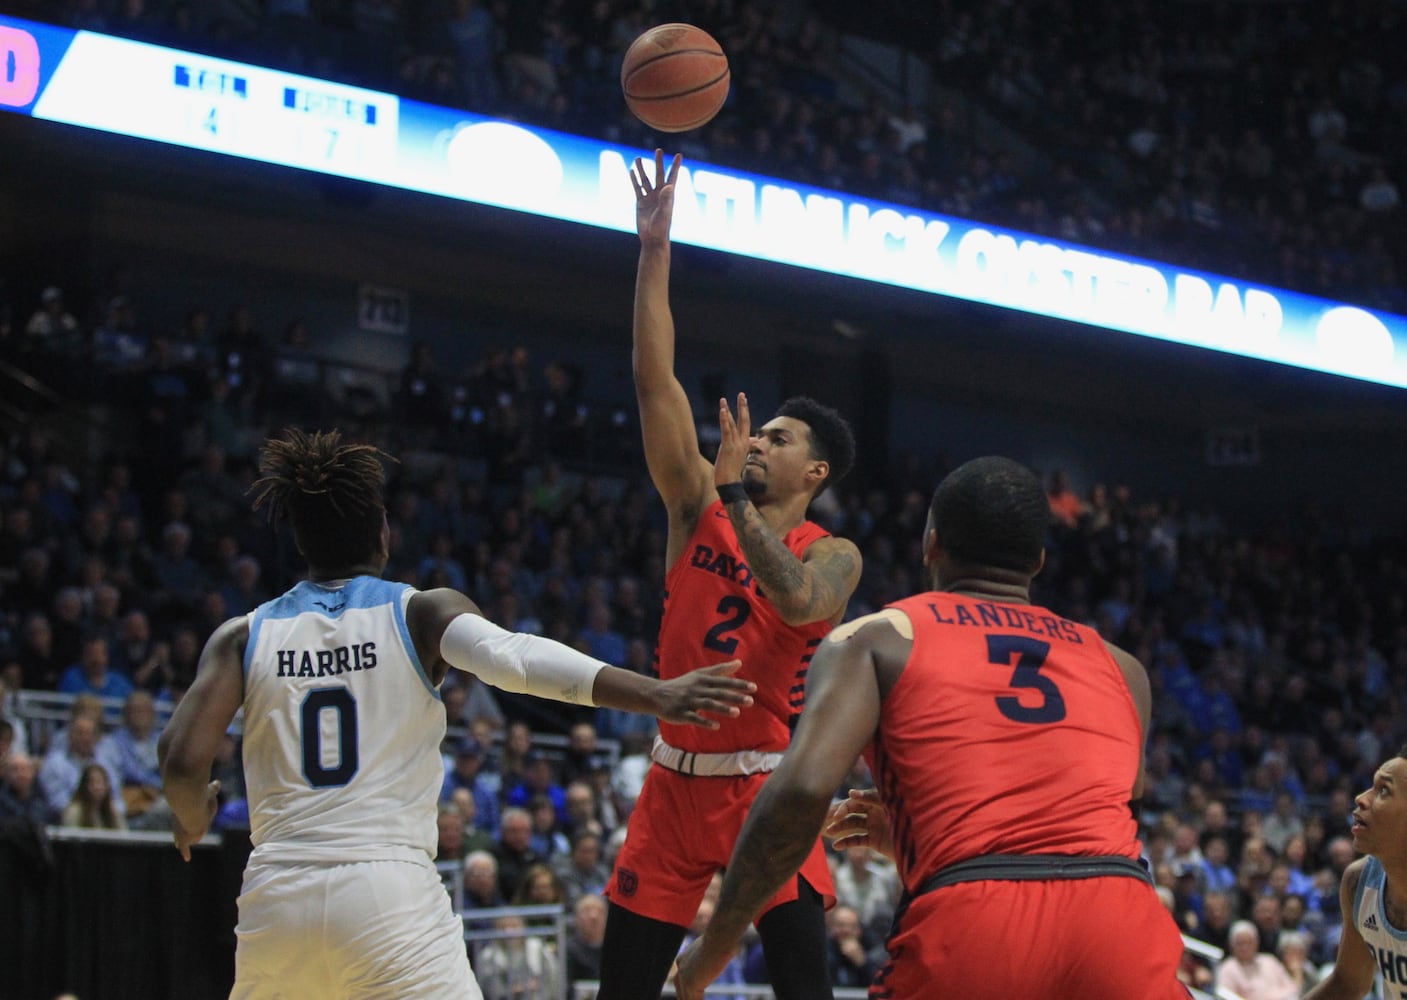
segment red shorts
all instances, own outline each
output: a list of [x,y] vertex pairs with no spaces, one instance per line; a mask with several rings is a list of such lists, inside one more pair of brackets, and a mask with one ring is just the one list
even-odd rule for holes
[[[768,776],[764,774],[733,777],[688,777],[655,764],[649,771],[634,810],[628,820],[628,834],[605,892],[613,904],[650,918],[685,927],[692,922],[713,874],[726,868],[750,806]],[[798,873],[824,898],[827,909],[835,904],[834,886],[823,846],[819,838]],[[798,898],[797,879],[789,879],[757,915]]]
[[1071,1000],[1188,1000],[1189,994],[1176,977],[1184,945],[1176,925],[1149,885],[1129,876],[1078,880],[969,882],[945,887],[918,897],[901,916],[898,931],[888,942],[891,958],[870,989],[872,1000]]

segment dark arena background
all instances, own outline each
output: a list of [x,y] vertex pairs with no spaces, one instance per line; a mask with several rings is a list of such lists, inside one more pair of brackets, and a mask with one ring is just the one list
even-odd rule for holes
[[[334,427],[396,455],[389,496],[394,579],[463,588],[500,625],[549,635],[632,669],[649,670],[663,579],[663,509],[645,473],[631,372],[631,303],[637,247],[626,161],[660,147],[684,152],[696,209],[673,254],[679,377],[692,398],[705,453],[717,436],[717,398],[747,391],[755,415],[798,393],[818,397],[850,417],[860,446],[856,469],[812,514],[866,556],[851,618],[920,588],[919,539],[931,491],[946,470],[983,453],[1016,457],[1051,483],[1052,523],[1036,599],[1136,653],[1149,668],[1155,699],[1140,830],[1149,863],[1189,943],[1186,981],[1211,993],[1229,921],[1252,919],[1265,949],[1311,978],[1335,956],[1350,799],[1407,739],[1407,299],[1400,185],[1407,183],[1407,10],[1397,3],[945,1],[941,3],[315,0],[7,3],[1,19],[0,148],[0,701],[12,737],[0,750],[43,769],[75,697],[61,680],[94,635],[107,640],[112,669],[153,693],[164,721],[212,627],[291,585],[298,553],[248,511],[257,444],[285,426]],[[136,781],[125,833],[64,824],[61,802],[25,804],[23,766],[7,759],[0,790],[0,1000],[225,997],[232,980],[234,903],[244,859],[237,728],[230,734],[219,835],[184,866]],[[514,728],[593,795],[604,865],[614,855],[646,724],[478,689],[452,698],[447,769],[472,733],[490,772],[511,758]],[[734,91],[719,118],[694,133],[653,136],[624,110],[615,77],[623,48],[646,26],[676,19],[708,28],[730,56]],[[523,996],[577,997],[573,904],[600,887],[561,877],[543,950],[556,970]],[[466,913],[461,858],[499,832],[472,822],[442,836],[442,873]],[[892,900],[862,907],[867,961],[880,957]],[[485,971],[505,949],[466,915],[466,940]],[[764,982],[740,980],[719,995],[771,996]],[[121,729],[122,696],[104,698],[107,731]],[[868,979],[837,960],[836,985],[856,989]],[[550,854],[565,831],[538,830]]]

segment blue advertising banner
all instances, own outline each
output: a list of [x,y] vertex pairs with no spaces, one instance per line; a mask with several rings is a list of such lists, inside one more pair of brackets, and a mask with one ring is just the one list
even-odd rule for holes
[[[68,30],[0,16],[0,109],[62,123],[321,172],[620,231],[634,231],[634,208],[627,166],[644,151],[403,99],[384,93],[88,32]],[[681,243],[1399,387],[1407,387],[1407,318],[1298,293],[707,164],[691,162],[680,172],[673,234]]]

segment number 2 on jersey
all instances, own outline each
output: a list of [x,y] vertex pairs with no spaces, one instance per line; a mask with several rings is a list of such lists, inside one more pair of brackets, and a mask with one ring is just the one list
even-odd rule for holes
[[[320,788],[343,786],[349,782],[358,769],[358,734],[356,701],[349,690],[340,687],[314,689],[304,698],[300,713],[300,731],[303,772],[311,787]],[[334,712],[336,717],[337,764],[331,768],[323,766],[323,736],[322,721],[324,711]]]
[[1049,678],[1039,673],[1050,651],[1050,644],[1025,636],[1001,635],[986,635],[989,662],[1006,667],[1012,666],[1012,657],[1016,657],[1015,669],[1009,682],[1011,688],[1036,690],[1043,695],[1042,703],[1035,706],[1025,706],[1018,697],[1006,695],[997,697],[995,703],[1003,715],[1016,722],[1037,724],[1059,722],[1066,717],[1066,705],[1058,686]]
[[722,598],[719,602],[716,610],[723,618],[706,632],[703,642],[705,648],[731,656],[737,648],[739,639],[729,634],[742,626],[748,619],[752,608],[745,598],[730,595]]

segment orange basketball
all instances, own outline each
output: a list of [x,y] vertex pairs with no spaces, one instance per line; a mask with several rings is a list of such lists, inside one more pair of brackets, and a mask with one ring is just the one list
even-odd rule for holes
[[703,126],[718,113],[729,93],[730,76],[727,58],[717,41],[705,31],[689,24],[671,23],[653,27],[643,33],[630,45],[623,59],[621,81],[626,103],[633,114],[651,128],[663,132],[683,132]]

